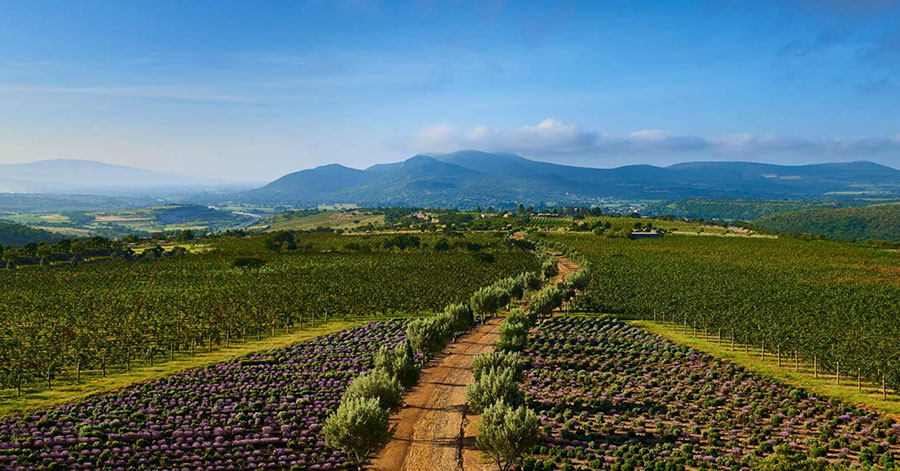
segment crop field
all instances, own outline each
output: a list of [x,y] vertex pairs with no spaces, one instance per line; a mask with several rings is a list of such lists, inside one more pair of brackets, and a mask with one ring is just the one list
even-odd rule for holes
[[550,238],[564,242],[583,253],[594,263],[595,274],[591,290],[579,299],[579,306],[586,310],[674,322],[763,349],[774,355],[792,356],[795,352],[808,364],[816,363],[821,370],[859,376],[871,383],[896,388],[900,387],[900,345],[897,341],[900,323],[897,301],[900,297],[900,262],[895,252],[856,244],[821,241],[804,241],[790,238],[766,239],[668,236],[662,239],[634,241],[573,234],[552,234]]
[[895,454],[900,453],[900,425],[889,417],[876,415],[828,398],[815,396],[747,371],[742,368],[620,322],[586,317],[556,318],[544,322],[532,333],[526,353],[527,363],[523,388],[527,403],[539,413],[545,437],[536,454],[525,461],[524,470],[612,469],[617,470],[750,469],[775,454],[793,453],[851,466],[868,465],[893,466]]
[[295,217],[288,213],[271,217],[260,223],[269,226],[267,231],[291,230],[313,230],[319,228],[342,229],[352,229],[369,225],[378,226],[382,225],[386,217],[382,214],[377,215],[362,213],[355,211],[324,211],[316,214],[312,214]]
[[288,347],[255,354],[232,361],[192,370],[57,408],[0,422],[0,468],[13,471],[76,470],[109,470],[114,471],[166,469],[191,471],[212,470],[231,471],[251,469],[341,469],[346,459],[339,451],[325,447],[322,429],[325,418],[336,408],[346,387],[354,377],[371,368],[374,355],[382,345],[392,346],[404,340],[405,321],[373,321],[363,326]]
[[538,262],[530,252],[505,246],[502,239],[485,233],[470,237],[452,237],[444,248],[445,237],[378,236],[342,237],[330,234],[312,234],[287,241],[272,237],[216,239],[203,253],[137,261],[107,260],[78,266],[34,267],[27,270],[3,270],[0,274],[4,288],[0,294],[0,358],[4,358],[2,373],[3,398],[14,398],[17,388],[44,388],[60,381],[73,381],[84,375],[98,376],[109,370],[128,370],[134,364],[150,364],[173,357],[315,324],[331,319],[370,318],[435,312],[449,303],[465,301],[475,289],[509,275],[538,269]]

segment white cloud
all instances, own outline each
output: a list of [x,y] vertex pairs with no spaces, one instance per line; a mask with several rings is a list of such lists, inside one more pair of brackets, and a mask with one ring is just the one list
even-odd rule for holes
[[467,148],[548,156],[577,155],[602,157],[610,155],[704,153],[712,157],[747,157],[760,154],[785,153],[826,154],[838,157],[855,158],[882,152],[900,152],[900,133],[892,136],[854,139],[840,138],[805,138],[738,133],[708,137],[680,134],[658,129],[637,130],[629,133],[617,135],[590,130],[552,118],[548,118],[537,124],[511,128],[503,128],[480,125],[465,129],[444,123],[422,129],[412,141],[418,151],[451,151]]

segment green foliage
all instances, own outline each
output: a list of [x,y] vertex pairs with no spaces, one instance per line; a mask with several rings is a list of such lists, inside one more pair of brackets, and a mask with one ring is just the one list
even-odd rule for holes
[[523,350],[527,343],[528,325],[517,322],[510,322],[507,318],[499,327],[499,338],[495,344],[498,350],[503,351],[510,351],[517,352]]
[[[900,264],[895,252],[842,242],[824,241],[807,242],[792,238],[765,239],[757,238],[673,236],[641,243],[576,234],[557,234],[551,238],[566,243],[591,259],[594,275],[585,294],[574,302],[579,309],[675,322],[730,339],[760,347],[765,344],[767,352],[798,353],[807,362],[816,360],[820,372],[833,372],[839,362],[842,372],[859,372],[864,380],[893,387],[900,387],[900,370],[895,360],[900,353],[900,348],[893,335],[900,320],[896,305],[900,292],[896,279]],[[533,296],[532,310],[540,307]]]
[[784,212],[770,215],[757,220],[755,224],[770,230],[792,234],[808,234],[833,239],[853,241],[882,240],[898,242],[900,238],[900,203],[851,208],[819,209]]
[[359,398],[342,401],[336,412],[326,420],[323,430],[326,444],[331,447],[339,449],[347,455],[358,470],[371,454],[385,446],[390,439],[392,434],[389,424],[389,411],[380,407],[378,399],[373,398],[365,399]]
[[777,453],[761,461],[754,467],[754,471],[840,471],[849,470],[850,468],[839,464],[817,459],[809,459],[800,454],[788,453]]
[[499,471],[506,471],[517,465],[521,464],[524,457],[537,443],[540,436],[540,423],[536,414],[532,411],[524,407],[512,408],[503,401],[499,401],[484,409],[480,419],[476,441],[476,445],[497,464]]
[[59,239],[59,236],[51,232],[44,230],[32,228],[22,224],[0,222],[0,246],[18,246],[32,243],[49,241]]
[[374,398],[379,401],[379,406],[392,411],[396,411],[400,406],[402,402],[402,392],[403,388],[400,383],[387,372],[380,369],[376,369],[359,376],[353,380],[346,390],[342,400],[347,401],[355,399],[367,399]]
[[[476,234],[459,237],[481,244],[498,258],[493,264],[475,263],[465,252],[409,249],[401,253],[380,249],[385,235],[343,237],[332,234],[273,235],[246,238],[227,236],[204,240],[210,250],[177,257],[168,256],[172,250],[146,250],[161,255],[136,257],[130,248],[116,250],[108,240],[68,240],[53,244],[50,258],[54,266],[0,271],[0,329],[21,345],[0,342],[0,358],[9,358],[24,375],[0,375],[0,386],[11,387],[24,376],[24,388],[41,383],[48,370],[55,377],[74,371],[79,360],[83,371],[117,370],[154,355],[157,360],[170,355],[206,350],[237,341],[280,333],[333,319],[352,317],[374,318],[440,310],[449,304],[468,301],[474,287],[487,285],[505,277],[538,268],[533,254],[510,249],[494,235]],[[36,265],[43,246],[37,245],[30,252],[26,247],[3,250],[3,260],[19,265],[23,257],[33,257]],[[257,259],[254,269],[233,269],[236,259]],[[346,247],[351,244],[375,248],[371,251],[349,252]],[[77,253],[83,262],[74,267],[69,263]],[[93,260],[95,252],[113,259]],[[422,240],[437,239],[434,235],[421,235]],[[278,250],[265,250],[270,241]],[[286,247],[293,241],[296,249]]]
[[472,367],[472,371],[476,382],[481,380],[484,373],[491,370],[509,370],[513,371],[513,377],[514,381],[519,382],[523,379],[523,372],[524,366],[522,362],[521,354],[517,352],[495,352],[476,355],[473,360]]
[[561,306],[563,299],[563,293],[555,286],[546,286],[531,296],[530,301],[530,305],[531,311],[539,315],[549,315],[555,309]]
[[512,406],[520,406],[523,402],[523,397],[516,380],[516,368],[505,368],[501,367],[487,370],[481,374],[480,380],[468,385],[466,390],[468,407],[476,414],[480,414],[489,406],[500,400]]
[[474,315],[470,306],[466,304],[452,304],[447,306],[442,314],[444,316],[448,319],[451,327],[451,330],[456,336],[468,330],[474,323]]
[[440,316],[414,320],[409,323],[407,327],[407,338],[414,349],[428,355],[434,355],[440,352],[447,343],[452,332],[449,319]]
[[375,369],[386,372],[390,377],[394,379],[404,388],[409,388],[416,384],[420,376],[421,370],[415,359],[413,347],[409,341],[405,341],[393,349],[384,345],[379,351],[375,358]]
[[837,203],[829,202],[815,202],[792,200],[723,199],[722,199],[684,199],[674,201],[652,204],[641,211],[642,215],[651,217],[670,216],[698,220],[728,220],[751,221],[771,214],[789,211],[829,208],[835,207]]

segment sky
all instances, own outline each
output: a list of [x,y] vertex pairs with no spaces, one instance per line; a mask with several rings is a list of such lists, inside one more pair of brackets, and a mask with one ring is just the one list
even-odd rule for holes
[[794,164],[836,161],[869,160],[900,168],[900,0],[656,1],[411,1],[407,2],[351,1],[86,1],[0,0],[0,164],[59,158],[97,160],[155,170],[238,180],[266,181],[294,171],[334,162],[361,169],[374,163],[398,161],[415,154],[470,149],[511,152],[535,159],[599,168],[642,163],[661,165],[693,160],[739,160]]

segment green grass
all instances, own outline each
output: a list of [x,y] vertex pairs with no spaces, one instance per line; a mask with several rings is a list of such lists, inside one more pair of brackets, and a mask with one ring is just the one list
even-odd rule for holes
[[375,215],[361,214],[355,215],[348,212],[344,212],[326,211],[321,213],[309,215],[301,217],[292,217],[285,215],[280,215],[270,218],[264,222],[258,223],[270,226],[267,231],[294,230],[311,230],[320,227],[324,227],[334,229],[350,229],[361,226],[365,226],[370,223],[376,226],[380,225],[384,223],[384,215]]
[[33,410],[47,408],[70,402],[92,395],[125,387],[138,382],[148,381],[188,369],[230,360],[255,352],[284,347],[292,344],[355,327],[363,323],[358,321],[337,321],[287,334],[278,335],[257,341],[249,341],[226,348],[221,348],[210,352],[198,353],[193,356],[176,356],[175,360],[159,363],[151,367],[147,365],[132,368],[130,372],[111,373],[104,377],[91,377],[80,384],[64,384],[56,386],[51,390],[42,389],[38,390],[23,389],[21,397],[15,398],[15,390],[0,390],[0,418]]
[[678,343],[691,347],[711,355],[736,363],[758,374],[769,376],[785,383],[802,388],[819,395],[826,396],[856,404],[866,409],[892,415],[896,418],[900,417],[900,397],[888,389],[887,400],[882,399],[881,386],[862,382],[862,390],[857,390],[857,379],[855,375],[841,375],[841,385],[837,384],[835,374],[825,374],[820,371],[817,378],[812,364],[800,361],[799,370],[795,370],[794,358],[784,355],[782,366],[778,366],[776,354],[768,351],[764,361],[759,348],[749,347],[749,355],[745,345],[739,344],[732,351],[730,340],[723,339],[719,344],[714,334],[710,334],[710,340],[706,340],[704,335],[694,336],[673,325],[644,320],[636,320],[629,323]]

